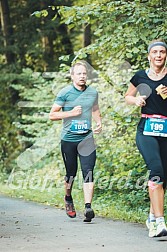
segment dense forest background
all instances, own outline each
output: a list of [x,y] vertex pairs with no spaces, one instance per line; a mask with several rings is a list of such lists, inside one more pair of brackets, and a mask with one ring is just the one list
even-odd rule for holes
[[[103,121],[103,131],[100,136],[96,136],[97,148],[97,160],[95,172],[95,200],[97,210],[99,202],[103,205],[107,215],[107,208],[113,205],[116,213],[123,206],[127,214],[136,211],[138,220],[143,212],[147,213],[149,204],[147,193],[147,170],[135,144],[135,132],[139,114],[139,110],[126,105],[124,101],[124,94],[133,73],[139,69],[148,67],[147,56],[147,46],[150,41],[157,38],[162,38],[167,41],[167,5],[166,0],[126,0],[122,1],[96,0],[33,0],[0,0],[0,71],[0,116],[1,120],[0,129],[0,181],[10,189],[12,193],[22,195],[25,191],[30,191],[29,196],[32,200],[36,190],[43,194],[46,190],[51,195],[52,189],[56,191],[63,187],[63,175],[64,171],[59,148],[61,122],[49,122],[48,115],[56,94],[63,87],[70,83],[69,70],[72,63],[79,59],[85,60],[88,64],[90,71],[89,84],[95,86],[99,92],[99,99]],[[80,172],[76,181],[76,189],[81,191],[82,181]],[[48,201],[42,195],[40,200]],[[53,195],[53,202],[57,205],[55,197]]]

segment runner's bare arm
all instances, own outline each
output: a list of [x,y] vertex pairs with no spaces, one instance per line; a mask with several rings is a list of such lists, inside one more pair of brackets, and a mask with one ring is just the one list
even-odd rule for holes
[[102,123],[100,111],[98,103],[97,105],[94,105],[92,111],[92,116],[95,122],[96,122],[96,126],[98,126],[92,131],[96,134],[97,133],[100,133],[102,129]]
[[53,105],[49,114],[49,119],[54,121],[55,120],[60,120],[62,119],[71,117],[80,115],[82,113],[82,109],[81,106],[75,106],[72,110],[68,111],[62,111],[62,106],[61,106],[57,104],[53,104]]
[[146,105],[146,100],[145,102],[146,96],[138,96],[136,97],[137,92],[137,88],[131,83],[129,86],[129,87],[125,95],[125,99],[127,103],[127,104],[134,105],[141,107]]

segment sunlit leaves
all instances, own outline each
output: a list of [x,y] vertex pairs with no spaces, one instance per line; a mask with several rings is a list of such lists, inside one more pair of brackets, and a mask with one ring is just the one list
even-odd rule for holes
[[[66,24],[68,24],[70,29],[90,22],[93,36],[92,43],[89,47],[89,54],[96,54],[98,58],[99,64],[105,64],[106,59],[111,55],[116,58],[119,52],[121,50],[121,58],[128,59],[134,63],[146,57],[146,49],[149,41],[160,36],[166,37],[165,29],[165,24],[166,20],[165,16],[164,7],[157,1],[148,1],[142,2],[138,0],[132,1],[109,1],[105,0],[99,1],[86,1],[84,5],[82,0],[75,2],[75,6],[69,7],[64,6],[60,8],[59,13]],[[154,8],[154,4],[158,4],[158,8]],[[140,62],[140,64],[145,64],[145,62]]]
[[43,10],[39,11],[35,11],[35,12],[31,14],[31,16],[35,16],[39,18],[40,17],[47,17],[48,15],[48,11],[46,10]]

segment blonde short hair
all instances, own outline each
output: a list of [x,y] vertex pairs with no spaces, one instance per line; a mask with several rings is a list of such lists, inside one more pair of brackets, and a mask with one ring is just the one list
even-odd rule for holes
[[86,70],[87,73],[88,71],[87,66],[85,62],[83,61],[79,61],[75,63],[74,63],[70,69],[70,73],[72,76],[74,72],[74,68],[77,66],[84,66]]

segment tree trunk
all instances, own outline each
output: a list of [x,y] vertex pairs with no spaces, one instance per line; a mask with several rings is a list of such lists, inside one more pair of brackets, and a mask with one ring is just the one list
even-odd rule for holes
[[13,31],[10,18],[10,13],[9,9],[8,0],[0,0],[0,8],[1,20],[2,30],[4,38],[4,42],[5,52],[6,60],[8,64],[11,64],[15,62],[15,57],[13,52],[12,51],[11,47],[14,43],[13,42],[12,34],[13,36]]
[[62,36],[62,37],[61,41],[63,46],[64,46],[65,54],[73,54],[73,48],[68,32],[67,25],[65,24],[61,24],[58,28],[58,30]]
[[[58,55],[56,55],[54,47],[55,47],[54,42],[60,35],[61,45],[61,46],[63,50],[62,54],[73,54],[73,49],[68,32],[67,27],[65,24],[55,24],[55,27],[51,26],[49,26],[52,21],[50,20],[55,16],[56,12],[57,12],[58,18],[56,19],[60,18],[56,9],[53,13],[50,8],[49,10],[48,8],[48,16],[41,19],[41,25],[42,47],[44,52],[43,54],[43,58],[45,62],[44,71],[55,69],[56,69],[56,66],[59,66],[59,62]],[[52,5],[52,0],[48,3],[48,1],[44,0],[40,1],[40,9],[47,9],[47,5]],[[61,4],[64,4],[61,2],[60,0]],[[69,2],[68,5],[70,4]]]
[[166,0],[162,0],[162,4],[164,7],[167,6],[167,4]]
[[[84,30],[84,34],[83,45],[85,47],[91,44],[91,25],[89,24],[87,24]],[[91,59],[89,55],[87,57],[88,62],[91,64]]]

